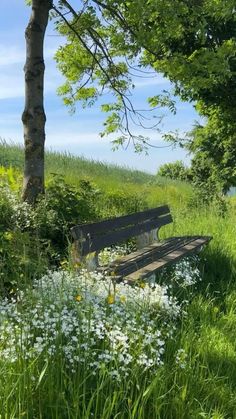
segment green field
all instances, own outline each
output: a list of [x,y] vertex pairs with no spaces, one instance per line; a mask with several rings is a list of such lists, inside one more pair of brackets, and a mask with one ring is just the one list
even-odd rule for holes
[[[96,289],[96,279],[86,279],[90,294],[97,291],[99,296],[94,308],[85,298],[84,274],[78,279],[71,265],[67,237],[63,237],[65,248],[58,248],[58,237],[53,229],[57,218],[62,222],[60,209],[68,212],[67,227],[77,217],[77,213],[68,208],[60,195],[53,201],[54,189],[33,215],[34,229],[26,225],[27,209],[22,210],[18,196],[20,187],[23,162],[23,150],[17,145],[8,146],[3,141],[0,145],[0,175],[2,192],[0,200],[2,215],[0,223],[1,251],[0,255],[2,281],[17,303],[1,299],[0,308],[1,329],[0,348],[0,418],[57,419],[76,418],[185,419],[192,418],[227,419],[236,418],[236,341],[235,337],[236,321],[236,204],[234,198],[229,198],[224,204],[204,206],[189,185],[160,178],[144,173],[97,162],[93,162],[66,154],[46,153],[46,181],[49,189],[53,178],[54,184],[61,183],[61,189],[71,201],[72,210],[77,198],[65,188],[65,184],[79,191],[78,212],[83,209],[85,215],[92,209],[89,217],[104,218],[166,203],[170,205],[174,215],[174,223],[162,229],[161,236],[193,234],[213,235],[213,239],[197,260],[183,266],[182,277],[194,277],[196,269],[202,280],[188,286],[177,282],[178,272],[169,271],[157,278],[160,283],[170,286],[168,292],[178,300],[179,314],[171,318],[170,312],[157,304],[152,306],[139,300],[140,289],[134,290],[135,295],[122,306],[121,299],[112,306],[101,290]],[[157,349],[154,337],[157,327],[165,344],[165,350],[160,355],[161,361],[157,367],[146,367],[142,357],[142,351],[151,358]],[[41,288],[34,289],[31,285],[32,278],[40,278],[48,268],[61,273],[63,281],[61,287],[51,288],[53,282],[48,272]],[[114,359],[109,360],[108,349],[112,330],[119,332],[119,342]],[[47,209],[46,216],[52,217],[50,235],[42,229],[46,219],[41,220],[42,210]],[[99,335],[93,320],[108,325],[93,343],[91,334]],[[44,336],[41,322],[57,330],[56,336]],[[79,336],[76,355],[70,345],[70,339]],[[7,221],[15,218],[14,211],[18,211],[19,227]],[[48,320],[52,312],[57,320],[52,324],[43,316],[46,312]],[[95,359],[99,359],[99,369],[91,366]],[[92,191],[87,184],[82,190],[81,181],[89,181]],[[88,330],[78,325],[89,323]],[[118,352],[125,354],[121,362]],[[121,374],[117,380],[114,370]],[[131,328],[137,328],[136,337]],[[150,333],[149,344],[145,340]],[[70,350],[72,362],[68,362]],[[58,206],[52,211],[55,201]],[[15,197],[14,202],[7,194]],[[39,323],[32,322],[33,316]],[[42,351],[38,349],[42,341]],[[133,356],[128,364],[128,356]],[[62,311],[66,306],[67,314]]]

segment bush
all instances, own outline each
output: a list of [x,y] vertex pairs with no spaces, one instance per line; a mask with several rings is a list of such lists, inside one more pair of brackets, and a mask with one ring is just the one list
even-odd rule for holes
[[43,246],[41,241],[36,237],[27,232],[15,231],[7,231],[5,232],[0,232],[0,292],[3,296],[13,292],[14,293],[17,288],[25,287],[26,283],[30,283],[35,278],[43,274],[47,270],[48,262],[48,257],[46,249]]
[[73,225],[84,222],[97,220],[99,217],[99,212],[97,208],[97,204],[100,193],[89,181],[85,180],[80,181],[78,190],[71,186],[66,184],[61,176],[55,176],[48,186],[45,195],[41,197],[32,213],[31,229],[36,232],[41,239],[50,241],[51,245],[61,253],[64,254],[67,248],[68,241],[68,237],[70,234],[70,229]]
[[14,212],[12,207],[12,203],[10,199],[9,195],[5,189],[4,188],[0,188],[0,215],[1,213],[0,222],[0,232],[2,232],[6,230],[11,227],[12,223],[12,219]]
[[0,292],[7,293],[12,289],[19,286],[22,276],[29,281],[45,272],[49,268],[55,267],[60,264],[60,260],[68,256],[68,238],[70,234],[70,227],[81,222],[94,221],[100,217],[98,202],[101,194],[91,183],[86,180],[80,181],[78,190],[71,186],[67,185],[61,177],[57,176],[52,179],[47,188],[45,196],[41,196],[34,208],[25,202],[21,202],[17,193],[13,193],[6,185],[1,187],[0,206],[1,215],[0,224],[0,270],[1,274],[0,287]]
[[174,180],[187,181],[191,181],[192,179],[191,170],[184,165],[183,162],[178,160],[178,161],[171,163],[167,163],[161,166],[160,167],[157,173],[158,176],[169,178]]

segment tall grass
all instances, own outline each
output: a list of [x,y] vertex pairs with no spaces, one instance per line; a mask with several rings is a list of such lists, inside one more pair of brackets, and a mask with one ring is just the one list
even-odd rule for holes
[[[92,181],[100,188],[108,193],[111,193],[117,190],[121,194],[131,195],[137,193],[147,199],[149,205],[154,206],[158,203],[180,201],[186,196],[190,194],[191,189],[187,184],[180,182],[167,180],[161,177],[155,176],[141,171],[128,169],[128,168],[93,160],[89,160],[82,157],[75,156],[65,152],[61,153],[57,152],[49,151],[46,154],[45,166],[46,170],[46,179],[47,181],[55,174],[63,176],[66,182],[77,187],[80,180],[85,179]],[[0,165],[7,166],[11,165],[22,170],[23,168],[23,148],[19,145],[13,143],[9,144],[2,140],[0,143]]]
[[[114,189],[125,200],[130,196],[136,194],[151,206],[169,202],[172,207],[174,222],[160,231],[162,239],[171,235],[203,234],[213,236],[212,242],[200,253],[200,258],[197,264],[201,271],[202,281],[187,289],[177,291],[177,295],[188,302],[181,317],[176,322],[172,337],[167,339],[163,363],[151,378],[140,368],[133,369],[129,378],[123,378],[119,383],[108,378],[105,373],[94,376],[87,373],[81,366],[75,373],[65,368],[65,363],[59,352],[53,357],[43,359],[39,356],[27,362],[20,352],[15,364],[0,360],[0,419],[10,419],[24,417],[30,419],[35,418],[50,419],[83,418],[116,419],[186,419],[190,418],[225,419],[236,419],[236,341],[235,337],[236,323],[236,207],[234,199],[230,199],[227,209],[220,214],[216,208],[199,206],[193,198],[191,188],[184,184],[162,181],[153,176],[116,167],[88,161],[63,154],[47,153],[47,173],[60,173],[70,182],[76,186],[78,179],[89,178],[114,199]],[[0,144],[1,164],[13,164],[21,169],[23,162],[22,150],[14,144],[10,147]],[[174,276],[171,270],[165,276],[166,284]],[[180,349],[184,349],[180,354],[181,362],[176,363],[176,355]],[[23,310],[27,307],[21,301],[19,308]],[[152,317],[156,322],[156,311]],[[5,348],[1,342],[0,351]],[[125,178],[125,193],[123,186]]]

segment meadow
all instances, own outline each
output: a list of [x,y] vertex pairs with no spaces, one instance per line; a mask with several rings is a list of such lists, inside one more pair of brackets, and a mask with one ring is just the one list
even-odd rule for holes
[[[0,212],[0,266],[1,290],[0,313],[0,418],[56,419],[77,418],[168,419],[191,418],[228,419],[236,417],[236,341],[235,337],[236,317],[236,202],[233,197],[225,199],[224,203],[204,204],[188,184],[171,181],[144,173],[62,154],[48,152],[46,158],[46,172],[47,194],[33,210],[19,200],[24,152],[19,146],[2,142],[0,146]],[[162,239],[171,235],[200,234],[213,235],[213,240],[201,253],[159,274],[155,283],[140,283],[133,287],[123,284],[117,286],[97,273],[89,273],[72,262],[69,228],[79,221],[88,221],[127,213],[168,203],[174,215],[174,223],[161,229]],[[102,252],[101,259],[104,263],[127,249],[123,246]]]

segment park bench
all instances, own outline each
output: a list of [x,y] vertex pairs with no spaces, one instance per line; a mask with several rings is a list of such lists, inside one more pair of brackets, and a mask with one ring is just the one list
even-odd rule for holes
[[136,237],[138,250],[135,251],[116,260],[108,266],[99,268],[111,274],[118,280],[126,279],[130,283],[150,276],[162,268],[174,263],[186,256],[198,251],[211,240],[211,236],[193,236],[171,237],[163,241],[159,241],[158,236],[158,232],[161,227],[173,221],[168,205],[159,207],[144,211],[105,220],[99,222],[74,226],[71,230],[72,235],[75,241],[75,246],[80,257],[92,255],[93,261],[98,261],[98,252],[109,246],[127,241],[128,239]]

